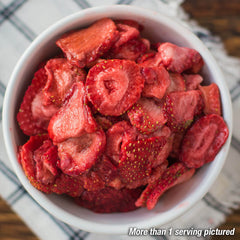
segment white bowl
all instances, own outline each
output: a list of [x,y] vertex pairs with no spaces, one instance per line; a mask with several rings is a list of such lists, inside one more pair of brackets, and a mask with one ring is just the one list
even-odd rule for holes
[[[22,184],[33,198],[44,208],[53,215],[62,221],[86,231],[99,233],[112,234],[127,234],[129,227],[134,227],[145,228],[162,225],[176,218],[188,210],[205,195],[216,179],[222,168],[226,158],[230,143],[232,131],[232,110],[230,96],[222,74],[216,62],[210,53],[201,41],[187,29],[178,23],[167,17],[156,12],[140,8],[121,5],[114,5],[87,9],[66,17],[50,27],[38,36],[28,48],[18,62],[13,72],[7,88],[4,101],[3,118],[3,126],[4,138],[9,158],[16,173]],[[108,17],[115,19],[134,19],[144,26],[143,36],[156,41],[170,41],[181,46],[193,48],[200,52],[205,62],[203,73],[207,84],[214,82],[219,86],[222,102],[223,116],[229,128],[229,138],[216,157],[214,161],[199,169],[192,179],[187,182],[177,186],[168,191],[160,200],[156,207],[150,211],[143,208],[127,213],[97,214],[76,205],[69,198],[52,194],[48,195],[37,190],[30,184],[17,160],[17,146],[23,144],[25,139],[17,124],[16,117],[17,112],[24,93],[31,80],[37,65],[43,60],[52,56],[57,49],[55,42],[63,33],[72,29],[85,27],[98,19]]]

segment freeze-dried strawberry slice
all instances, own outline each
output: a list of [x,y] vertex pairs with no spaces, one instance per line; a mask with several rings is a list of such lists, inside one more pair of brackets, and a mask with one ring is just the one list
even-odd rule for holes
[[180,153],[179,160],[184,163],[187,167],[192,168],[198,168],[207,163],[213,161],[215,157],[228,138],[229,132],[226,124],[221,116],[215,114],[211,114],[202,117],[196,121],[186,133],[183,139],[181,148]]
[[116,22],[114,23],[118,24],[122,24],[127,25],[134,28],[139,29],[137,30],[141,31],[143,30],[143,26],[138,23],[137,21],[129,19],[118,19],[114,21]]
[[82,177],[80,176],[75,177],[67,175],[63,173],[61,173],[59,177],[57,177],[54,183],[54,184],[51,185],[51,191],[57,194],[66,194],[72,197],[79,197],[83,191],[84,190],[83,185]]
[[166,143],[165,137],[151,137],[153,138],[142,139],[135,141],[129,141],[121,145],[121,151],[119,163],[119,173],[121,178],[124,183],[131,183],[135,181],[140,181],[150,175],[152,170],[152,166],[158,154]]
[[163,66],[158,66],[160,67],[145,67],[142,69],[142,73],[145,79],[145,82],[142,94],[145,97],[154,97],[158,99],[162,99],[167,89],[170,85],[170,78],[169,74]]
[[69,96],[65,101],[63,105],[58,111],[51,119],[48,128],[49,135],[54,142],[58,143],[63,141],[69,138],[79,137],[85,133],[90,133],[95,131],[97,126],[96,122],[92,116],[90,108],[86,105],[87,101],[85,93],[85,89],[82,82],[78,82],[73,85],[69,92]]
[[34,159],[34,152],[42,146],[43,142],[49,139],[48,134],[44,134],[42,135],[31,136],[29,140],[19,149],[19,156],[21,164],[26,176],[32,185],[39,190],[44,192],[46,193],[50,193],[51,191],[51,185],[47,185],[36,179],[36,163]]
[[35,150],[33,154],[33,158],[35,162],[36,172],[36,179],[44,184],[52,184],[55,180],[56,176],[58,175],[57,162],[59,158],[58,159],[57,147],[53,145],[52,141],[50,140],[45,140],[41,146],[36,150]]
[[190,125],[193,121],[195,115],[200,112],[201,104],[201,95],[199,90],[190,90],[192,91],[182,92],[173,92],[169,93],[166,97],[166,100],[164,106],[168,120],[167,125],[174,131],[183,131],[190,126]]
[[60,167],[63,172],[69,175],[76,176],[91,168],[104,149],[106,143],[106,139],[105,134],[102,130],[98,130],[97,132],[84,134],[79,137],[74,138],[70,138],[58,144],[58,153],[60,160]]
[[42,122],[39,123],[39,122],[35,120],[32,114],[32,103],[35,97],[41,90],[44,86],[47,80],[47,76],[45,70],[41,67],[34,75],[34,77],[31,84],[26,91],[17,116],[17,120],[20,127],[25,134],[30,136],[46,132],[45,124],[42,124]]
[[160,105],[155,105],[157,104],[153,100],[145,98],[140,98],[137,102],[128,112],[128,116],[132,125],[136,127],[141,133],[149,134],[155,131],[159,128],[163,126],[167,121],[167,117],[166,119],[163,109],[164,108]]
[[128,189],[124,188],[119,190],[109,187],[105,188],[97,191],[84,191],[81,196],[80,198],[75,199],[77,204],[78,204],[83,207],[87,208],[95,212],[100,213],[126,212],[135,210],[137,208],[134,203],[141,193],[142,190],[140,188],[134,189]]
[[177,73],[171,73],[169,74],[170,78],[170,85],[166,91],[166,93],[168,93],[176,91],[185,91],[186,89],[186,85],[184,79],[182,75]]
[[220,93],[217,84],[213,83],[208,86],[200,86],[199,84],[199,88],[202,94],[204,103],[204,107],[203,111],[205,115],[212,114],[216,114],[220,116],[221,116],[222,112],[221,107]]
[[200,84],[203,80],[202,76],[198,74],[183,74],[184,80],[185,80],[186,90],[196,90]]
[[188,169],[188,168],[184,166],[184,164],[177,162],[172,165],[165,170],[160,179],[156,180],[155,182],[148,185],[139,198],[135,203],[135,205],[139,207],[141,206],[145,206],[150,210],[154,208],[157,203],[158,200],[162,195],[165,192],[169,189],[176,185],[186,181],[190,179],[193,175],[195,173],[195,169]]
[[102,19],[97,21],[89,27],[84,29],[79,29],[81,30],[71,32],[66,34],[59,39],[58,39],[56,43],[62,50],[66,55],[68,60],[78,66],[83,68],[87,64],[95,60],[109,50],[112,45],[118,38],[118,32],[115,23],[111,19],[107,18]]
[[158,67],[162,65],[162,61],[161,56],[159,52],[154,52],[156,51],[149,50],[148,52],[142,55],[137,59],[137,63],[141,65],[139,66],[146,67]]
[[117,29],[119,32],[119,39],[114,43],[113,48],[118,48],[122,45],[126,43],[130,40],[139,36],[139,32],[137,28],[121,23],[117,23]]
[[126,60],[107,60],[96,65],[89,70],[86,81],[86,89],[88,98],[92,103],[97,110],[104,115],[109,115],[118,116],[122,114],[132,106],[140,97],[144,84],[144,79],[140,71],[140,67],[132,61]]
[[180,47],[171,43],[167,42],[166,43],[162,43],[158,48],[158,50],[161,55],[163,65],[170,71],[178,73],[181,73],[187,70],[190,72],[195,73],[199,72],[203,65],[203,60],[200,54],[194,49],[189,48],[185,47]]
[[112,126],[107,132],[106,135],[107,139],[106,150],[106,154],[117,163],[119,162],[119,158],[121,147],[121,145],[130,140],[131,141],[136,139],[136,130],[126,121],[120,121]]
[[143,54],[149,50],[150,46],[150,44],[148,40],[147,39],[139,38],[134,38],[119,46],[121,47],[115,48],[111,48],[109,52],[107,54],[108,58],[121,59],[123,59],[135,61]]
[[172,149],[169,156],[172,158],[177,159],[179,159],[179,155],[181,147],[181,144],[184,136],[186,132],[187,131],[182,131],[184,132],[175,132],[173,136],[173,138]]
[[53,103],[57,105],[57,106],[61,106],[64,100],[66,94],[73,84],[73,83],[77,82],[84,81],[86,76],[86,72],[84,70],[72,65],[67,59],[63,58],[57,58],[55,59],[50,59],[45,66],[46,74],[47,72],[48,79],[45,86],[43,90],[43,93],[45,97],[45,101],[47,105],[50,101],[50,103]]

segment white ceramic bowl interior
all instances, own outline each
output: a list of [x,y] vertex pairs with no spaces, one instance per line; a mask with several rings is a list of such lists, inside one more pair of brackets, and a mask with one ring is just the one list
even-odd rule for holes
[[[67,223],[86,231],[111,234],[123,234],[127,233],[129,227],[134,227],[145,228],[162,225],[176,218],[189,209],[204,196],[219,174],[221,170],[228,152],[232,130],[232,111],[231,102],[228,90],[222,74],[218,66],[210,53],[199,39],[183,26],[169,18],[159,13],[139,8],[120,5],[86,9],[63,19],[50,27],[36,38],[20,59],[17,64],[13,72],[7,88],[4,101],[3,118],[3,127],[5,143],[9,158],[16,173],[22,184],[34,199],[44,208],[54,216]],[[214,82],[218,84],[221,94],[223,116],[229,128],[230,136],[226,143],[219,153],[214,161],[199,169],[191,180],[175,187],[167,192],[161,199],[157,205],[153,210],[149,211],[143,208],[132,212],[125,213],[97,214],[82,208],[74,204],[70,198],[52,194],[48,195],[44,194],[37,190],[30,184],[17,160],[17,146],[23,144],[26,139],[20,130],[16,121],[16,115],[24,93],[31,80],[37,65],[44,60],[49,58],[55,54],[57,50],[55,42],[64,32],[74,29],[82,28],[103,17],[109,17],[115,19],[132,19],[137,21],[144,26],[143,36],[147,37],[155,42],[160,41],[169,41],[179,45],[193,48],[199,51],[205,62],[205,64],[202,72],[205,78],[205,83],[208,84]]]

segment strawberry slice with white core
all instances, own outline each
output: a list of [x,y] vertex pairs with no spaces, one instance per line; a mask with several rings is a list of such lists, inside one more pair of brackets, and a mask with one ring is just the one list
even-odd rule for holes
[[104,115],[109,115],[118,116],[122,114],[130,108],[140,97],[144,84],[144,79],[140,71],[140,68],[135,62],[127,60],[108,60],[100,63],[91,68],[88,73],[86,81],[86,89],[88,98],[99,112]]
[[167,42],[162,44],[158,47],[158,51],[161,55],[163,65],[170,71],[172,72],[181,73],[187,70],[190,72],[195,73],[199,72],[203,65],[203,60],[200,54],[195,50],[190,48],[184,47],[180,47],[174,44]]
[[167,119],[165,116],[163,108],[161,105],[157,105],[154,101],[155,100],[144,98],[140,98],[136,104],[128,111],[128,116],[132,125],[136,127],[140,132],[145,134],[149,134],[155,131],[159,128],[163,126],[167,121]]
[[60,167],[63,172],[69,175],[76,176],[84,172],[92,167],[95,163],[98,157],[102,152],[105,146],[106,142],[106,138],[105,133],[101,130],[95,131],[97,132],[82,135],[82,137],[70,138],[58,144],[58,153],[60,160]]
[[145,78],[145,82],[144,87],[142,94],[145,97],[154,97],[158,99],[162,99],[165,94],[166,91],[170,84],[171,83],[169,74],[166,69],[162,66],[158,66],[160,67],[146,67],[142,69],[142,73]]
[[179,160],[184,163],[187,167],[192,168],[198,168],[207,163],[213,161],[215,157],[228,138],[229,132],[226,124],[221,116],[215,114],[211,114],[203,117],[197,120],[186,133],[182,141],[182,144],[180,152]]
[[87,101],[85,94],[85,90],[84,86],[82,82],[78,82],[73,85],[69,92],[69,97],[63,105],[55,115],[51,119],[48,128],[49,135],[54,142],[57,143],[61,142],[69,138],[79,137],[83,134],[87,133],[91,133],[95,131],[97,126],[96,122],[92,116],[90,108],[86,105]]
[[48,79],[46,84],[43,90],[46,104],[50,102],[55,104],[60,107],[64,100],[66,94],[73,84],[73,83],[83,81],[85,80],[86,74],[84,70],[72,65],[67,59],[63,58],[58,58],[54,59],[50,59],[45,66],[45,69],[48,76]]
[[113,43],[117,40],[119,36],[115,23],[111,19],[107,18],[103,18],[91,25],[90,27],[76,31],[71,32],[64,35],[59,39],[58,39],[56,43],[62,50],[66,55],[68,60],[73,63],[82,68],[87,64],[95,60],[101,56],[110,49]]

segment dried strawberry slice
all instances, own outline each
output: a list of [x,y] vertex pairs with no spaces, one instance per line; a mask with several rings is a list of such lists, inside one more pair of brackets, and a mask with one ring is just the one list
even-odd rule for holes
[[126,212],[132,211],[136,209],[137,208],[134,203],[141,193],[142,190],[140,188],[134,189],[128,189],[124,188],[119,190],[109,187],[96,191],[84,191],[82,194],[80,198],[75,199],[77,204],[85,208],[87,208],[95,212],[100,213]]
[[150,50],[148,52],[142,55],[137,59],[137,63],[141,65],[139,66],[146,67],[158,67],[162,65],[162,61],[160,53]]
[[66,34],[57,40],[56,44],[60,47],[70,61],[78,66],[83,68],[87,64],[95,60],[109,50],[112,45],[118,38],[118,32],[115,23],[111,19],[107,18],[102,19],[97,21],[89,27],[84,29],[79,29],[81,30],[71,32]]
[[88,98],[92,103],[97,110],[104,115],[109,115],[118,116],[122,114],[132,106],[140,97],[144,84],[144,79],[140,71],[140,67],[135,63],[131,61],[127,60],[107,60],[96,65],[89,70],[86,81],[86,89]]
[[122,24],[127,25],[131,27],[135,28],[140,31],[144,30],[143,29],[143,26],[136,21],[131,19],[119,19],[115,20],[115,23],[118,24]]
[[229,133],[228,128],[222,117],[218,115],[214,114],[210,114],[203,117],[197,120],[186,133],[183,139],[181,148],[180,153],[179,160],[184,163],[187,167],[192,168],[198,168],[207,163],[213,161],[215,157],[228,138]]
[[201,95],[199,91],[200,90],[190,90],[192,91],[182,92],[172,92],[167,95],[164,107],[165,110],[168,118],[168,122],[167,123],[171,130],[176,131],[183,131],[190,126],[190,125],[193,121],[194,117],[196,113],[200,112],[199,107],[199,103],[201,107]]
[[107,54],[107,58],[119,59],[123,59],[135,61],[143,54],[147,52],[150,48],[150,44],[148,40],[147,39],[139,38],[133,38],[120,46],[117,48],[111,48]]
[[119,173],[123,182],[130,184],[135,181],[140,181],[150,175],[152,170],[152,166],[158,153],[162,150],[163,146],[167,143],[165,137],[151,137],[153,138],[142,139],[135,141],[129,141],[124,144],[122,144],[121,148],[121,152],[119,164]]
[[184,91],[186,90],[186,86],[185,81],[182,75],[177,73],[171,73],[169,74],[170,78],[170,85],[166,91],[166,93],[168,93],[176,91],[181,92],[179,91]]
[[166,119],[163,109],[164,108],[160,105],[155,105],[157,104],[153,100],[145,98],[140,98],[137,102],[128,112],[128,116],[132,125],[136,127],[140,132],[145,134],[149,134],[155,131],[159,128],[163,126],[167,121],[167,117]]
[[[34,152],[40,148],[43,144],[45,140],[46,142],[49,138],[47,134],[45,134],[41,135],[31,136],[29,140],[19,149],[19,153],[18,153],[21,164],[26,176],[29,180],[32,185],[39,190],[44,192],[46,193],[50,193],[51,191],[51,185],[42,183],[42,182],[37,179],[36,174],[36,162],[34,159]],[[47,173],[50,174],[50,173],[51,172]],[[42,178],[43,180],[43,175]]]
[[79,137],[85,133],[90,133],[95,131],[97,126],[96,122],[92,116],[90,108],[86,105],[87,101],[85,94],[85,90],[84,86],[82,82],[78,82],[73,85],[69,92],[69,95],[62,107],[59,110],[51,119],[48,128],[49,135],[54,142],[58,143],[63,141],[69,138]]
[[171,43],[167,42],[162,44],[158,47],[158,51],[161,55],[163,65],[170,71],[178,73],[181,73],[187,70],[190,72],[195,73],[199,72],[203,65],[203,60],[201,56],[196,50],[189,48],[184,47],[180,47]]
[[47,72],[48,79],[45,86],[43,90],[46,104],[51,103],[53,103],[57,105],[57,106],[61,106],[65,97],[65,95],[72,85],[76,82],[84,81],[86,76],[86,72],[84,70],[72,65],[67,59],[63,58],[57,58],[55,59],[50,59],[45,66],[46,74]]
[[141,206],[145,206],[150,210],[154,208],[157,203],[158,200],[162,195],[164,193],[169,189],[176,185],[186,181],[190,179],[193,175],[195,173],[195,169],[188,169],[188,168],[184,166],[184,164],[177,162],[172,165],[165,170],[162,175],[160,179],[157,180],[153,183],[149,184],[146,188],[142,193],[140,197],[135,203],[135,205],[139,207]]
[[136,130],[126,121],[120,121],[112,126],[106,133],[107,140],[106,149],[106,155],[110,157],[114,162],[118,164],[119,160],[119,157],[121,149],[121,145],[130,140],[135,140],[136,138]]
[[142,73],[145,79],[144,89],[143,90],[142,95],[145,97],[154,97],[158,99],[162,99],[167,89],[170,85],[170,78],[169,74],[163,66],[158,66],[160,67],[146,67],[142,69]]
[[205,115],[212,114],[216,114],[220,116],[221,116],[222,112],[221,107],[220,93],[217,84],[213,83],[208,86],[200,86],[199,84],[199,88],[202,94],[204,103],[204,107],[203,111]]
[[82,137],[70,138],[58,144],[58,153],[60,160],[60,167],[63,172],[69,175],[76,176],[91,168],[96,161],[98,157],[102,152],[104,148],[106,143],[106,139],[105,134],[102,130],[98,130],[97,132],[80,135]]
[[35,119],[32,113],[32,101],[33,103],[35,97],[41,90],[44,86],[47,80],[47,76],[45,70],[41,67],[34,75],[34,77],[31,84],[26,91],[17,116],[17,120],[19,124],[20,127],[25,134],[30,136],[33,135],[40,134],[46,132],[45,122],[40,120],[40,122],[36,120]]
[[203,80],[202,76],[198,74],[183,74],[183,75],[185,82],[186,86],[186,90],[196,90]]

